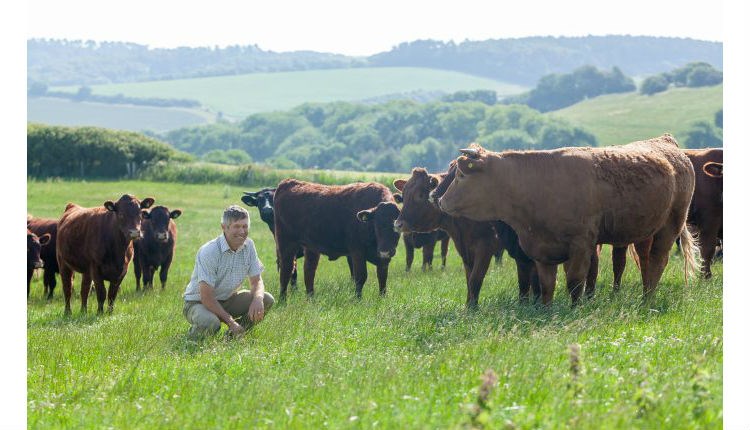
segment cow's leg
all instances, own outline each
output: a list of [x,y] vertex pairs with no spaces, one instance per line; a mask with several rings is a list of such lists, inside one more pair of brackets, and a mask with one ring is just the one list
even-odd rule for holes
[[422,251],[423,256],[422,272],[432,269],[432,265],[435,245],[435,241],[424,245]]
[[308,297],[312,297],[314,294],[314,281],[316,272],[320,257],[320,253],[312,251],[305,247],[304,275],[304,279],[307,295]]
[[505,252],[505,248],[504,247],[500,247],[494,254],[494,258],[495,262],[496,265],[500,265],[502,262],[503,253]]
[[89,294],[91,290],[92,279],[96,289],[97,299],[100,304],[99,307],[99,314],[103,310],[102,306],[104,301],[105,292],[104,290],[103,281],[101,281],[102,291],[100,292],[96,282],[96,275],[92,273],[96,269],[90,269],[90,271],[83,272],[81,278],[81,313],[87,313],[87,302]]
[[587,298],[591,298],[595,295],[596,283],[598,275],[599,261],[599,254],[601,250],[601,245],[596,245],[592,252],[590,259],[589,267],[587,273],[585,287],[584,291]]
[[592,259],[592,251],[595,255],[595,245],[587,247],[578,247],[570,253],[569,260],[565,262],[566,282],[571,299],[572,306],[576,306],[580,301],[580,297],[584,290]]
[[64,315],[70,315],[71,313],[70,300],[71,302],[72,289],[73,273],[71,268],[66,265],[59,262],[58,265],[59,267],[62,285],[65,302],[65,306]]
[[45,287],[45,291],[47,294],[47,299],[50,300],[53,298],[53,292],[56,286],[56,282],[55,271],[51,268],[45,268],[43,275],[43,280]]
[[[142,264],[139,251],[134,252],[133,261],[134,270],[136,285],[136,291],[140,290],[141,286]],[[146,281],[144,276],[144,290]]]
[[473,264],[467,285],[468,289],[467,301],[466,306],[470,309],[476,309],[478,306],[478,300],[482,284],[493,256],[489,246],[486,244],[481,244],[475,248],[475,252],[473,260]]
[[442,260],[441,264],[441,269],[444,269],[446,264],[447,255],[449,246],[450,238],[446,238],[441,241],[441,258]]
[[357,298],[361,298],[363,286],[366,281],[367,277],[367,272],[365,256],[362,252],[358,251],[350,254],[351,256],[352,264],[354,275],[355,289],[355,293]]
[[[644,298],[647,302],[652,299],[659,281],[668,261],[671,248],[678,233],[674,232],[669,226],[655,233],[649,254],[649,263],[647,275],[648,284],[644,284]],[[682,245],[685,246],[684,242]]]
[[519,291],[519,302],[524,304],[528,303],[529,297],[529,289],[531,282],[532,269],[534,265],[534,262],[530,260],[526,260],[519,258],[515,260]]
[[143,277],[144,291],[147,287],[149,289],[153,289],[153,280],[156,269],[156,266],[149,263],[144,265],[143,271]]
[[355,278],[354,265],[352,259],[353,258],[349,255],[346,256],[348,267],[349,267],[350,279],[354,280]]
[[[116,299],[122,279],[122,278],[115,281],[110,281],[110,286],[108,292],[108,308],[107,310],[109,314],[113,312],[114,303]],[[150,284],[152,288],[152,284]],[[153,275],[153,270],[152,273]]]
[[718,243],[718,230],[719,232],[718,224],[713,225],[705,225],[698,229],[698,234],[701,258],[702,259],[701,270],[701,275],[706,279],[712,278],[711,265]]
[[622,277],[625,269],[626,263],[627,246],[625,247],[618,247],[612,246],[612,258],[613,274],[614,278],[613,283],[613,291],[617,292],[620,289]]
[[414,247],[406,241],[404,241],[404,243],[406,254],[406,272],[410,272],[414,257]]
[[390,259],[385,260],[380,259],[376,266],[376,273],[379,285],[379,292],[381,296],[386,296],[386,289]]
[[650,237],[645,240],[634,244],[639,259],[644,295],[646,298],[646,292],[651,290],[648,284],[649,265],[651,264],[650,257],[651,246],[653,242],[653,237]]
[[168,278],[168,273],[172,263],[173,255],[169,254],[161,266],[159,274],[160,275],[160,279],[162,290],[164,289]]
[[540,285],[541,295],[541,303],[546,306],[550,305],[553,299],[556,280],[557,268],[557,264],[546,264],[539,262],[535,262],[536,269]]
[[530,278],[531,288],[534,296],[533,303],[539,303],[541,297],[542,291],[540,280],[537,269],[536,265],[532,262],[530,270]]
[[33,267],[31,268],[27,268],[27,299],[29,298],[30,294],[30,285],[31,279],[33,275],[34,270]]
[[299,247],[296,243],[285,243],[281,237],[277,235],[277,260],[279,267],[280,301],[285,301],[286,299],[287,289],[293,268],[296,254]]

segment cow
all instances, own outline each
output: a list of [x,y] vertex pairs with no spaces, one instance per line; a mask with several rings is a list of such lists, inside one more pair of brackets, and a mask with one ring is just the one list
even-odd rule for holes
[[174,254],[177,238],[177,227],[174,220],[182,214],[181,209],[170,210],[163,206],[156,206],[148,210],[142,210],[143,221],[141,226],[142,238],[133,242],[134,252],[133,261],[137,292],[140,288],[141,273],[143,276],[144,289],[153,287],[153,280],[156,269],[160,268],[159,277],[162,289],[164,289]]
[[41,250],[40,256],[43,263],[43,277],[44,293],[48,299],[52,299],[54,290],[56,286],[56,278],[55,274],[59,272],[55,250],[56,244],[58,221],[57,219],[37,218],[27,217],[27,228],[40,237],[46,234],[50,236],[49,241]]
[[707,279],[712,276],[711,265],[716,248],[723,235],[723,148],[709,148],[707,149],[687,149],[683,151],[690,160],[694,168],[695,176],[695,188],[689,208],[687,222],[697,234],[702,261],[701,270],[702,276]]
[[[275,234],[274,222],[273,199],[276,188],[265,188],[256,192],[245,192],[241,199],[247,206],[254,206],[258,208],[261,219],[269,228],[272,234]],[[291,276],[291,283],[292,289],[296,289],[297,281],[297,267],[298,259],[304,257],[304,250],[301,246],[297,252],[295,258]],[[353,277],[351,258],[347,256],[347,261],[349,268],[350,275]],[[277,270],[280,268],[279,263],[277,260]],[[332,261],[337,258],[331,258]]]
[[333,259],[347,254],[351,259],[356,296],[360,297],[367,275],[366,261],[376,265],[380,294],[385,296],[389,262],[395,253],[400,235],[393,229],[393,222],[398,216],[400,211],[389,189],[378,183],[356,183],[339,186],[329,186],[287,178],[278,184],[274,198],[274,223],[277,254],[280,265],[280,298],[284,300],[295,257],[300,246],[304,248],[305,259],[304,268],[304,280],[308,296],[314,295],[314,277],[321,253]]
[[[70,303],[74,271],[82,274],[81,289],[81,312],[86,314],[88,294],[93,280],[98,302],[98,313],[103,313],[104,300],[108,299],[108,311],[112,312],[120,284],[126,273],[133,254],[133,241],[141,237],[142,210],[153,206],[154,199],[149,197],[140,202],[136,197],[125,194],[117,202],[107,201],[101,207],[85,208],[69,202],[59,222],[56,251],[65,300],[65,315],[71,314]],[[104,281],[109,281],[109,291],[105,289]]]
[[697,263],[693,251],[694,243],[685,223],[695,183],[695,176],[691,163],[670,134],[620,146],[597,148],[572,147],[541,151],[508,151],[501,153],[490,152],[477,145],[460,151],[464,154],[457,159],[458,174],[439,201],[440,208],[453,216],[463,216],[479,221],[502,219],[517,233],[522,250],[535,261],[542,289],[542,303],[546,305],[552,302],[557,264],[565,263],[566,280],[573,306],[578,303],[597,243],[608,243],[622,248],[633,242],[640,261],[644,302],[651,299],[667,263],[669,249],[679,235],[687,246],[683,247],[686,282]]
[[431,270],[434,254],[434,249],[438,240],[441,244],[441,259],[442,261],[441,268],[445,268],[448,248],[450,238],[444,230],[436,230],[431,232],[418,232],[404,233],[403,236],[406,253],[406,272],[410,272],[413,261],[415,249],[422,249],[422,271]]
[[30,283],[35,269],[42,268],[44,264],[40,256],[42,248],[49,244],[50,238],[50,234],[48,233],[41,236],[38,236],[27,228],[27,299],[30,294]]
[[[439,209],[430,195],[442,185],[444,190],[446,183],[453,181],[453,164],[448,172],[438,175],[430,175],[425,168],[414,168],[410,178],[394,180],[394,186],[402,193],[404,202],[400,216],[394,223],[395,227],[405,233],[429,231],[439,228],[445,230],[454,242],[455,247],[462,259],[466,276],[467,290],[466,307],[472,309],[477,307],[482,284],[492,258],[502,246],[494,222],[477,222],[467,218],[450,216]],[[528,292],[532,274],[533,262],[530,260],[518,262],[520,300],[528,300]]]

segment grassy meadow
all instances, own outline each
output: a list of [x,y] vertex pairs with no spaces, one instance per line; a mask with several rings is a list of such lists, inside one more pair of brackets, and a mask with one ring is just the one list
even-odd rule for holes
[[[715,279],[682,285],[682,258],[673,255],[651,306],[641,306],[640,277],[629,260],[621,292],[613,295],[609,246],[603,252],[596,298],[572,310],[569,297],[561,283],[549,309],[517,304],[516,268],[507,256],[487,273],[477,311],[465,311],[466,283],[458,254],[451,244],[447,267],[422,274],[420,250],[411,273],[405,273],[405,253],[401,243],[390,267],[387,297],[379,298],[374,268],[370,264],[361,302],[356,300],[344,257],[333,262],[322,257],[317,274],[315,298],[307,301],[302,284],[284,304],[279,303],[243,339],[230,341],[219,335],[196,344],[185,340],[188,324],[182,315],[182,294],[190,276],[197,247],[220,234],[220,214],[225,205],[240,204],[242,187],[141,182],[27,181],[27,212],[40,217],[57,217],[69,200],[90,207],[127,193],[157,198],[155,203],[184,210],[178,224],[178,245],[167,288],[136,294],[132,265],[124,281],[112,315],[95,315],[95,295],[90,296],[88,315],[80,315],[80,297],[73,294],[73,317],[64,317],[60,282],[50,303],[43,298],[41,279],[34,279],[27,307],[27,412],[29,428],[129,428],[158,429],[217,428],[391,428],[620,429],[717,429],[722,427],[722,263],[714,264]],[[267,290],[277,297],[279,289],[272,234],[251,207],[251,234],[266,269],[263,276]],[[491,369],[497,382],[481,389],[483,373]],[[571,368],[570,344],[580,344],[577,364]]]
[[[316,70],[293,72],[259,73],[240,75],[120,84],[95,85],[91,87],[94,94],[115,95],[119,93],[133,97],[185,98],[197,100],[208,109],[234,119],[241,119],[253,113],[290,109],[303,103],[314,102],[355,101],[387,95],[415,91],[442,91],[448,93],[464,90],[488,89],[496,91],[501,96],[523,92],[525,88],[517,85],[504,83],[463,73],[424,68],[392,67],[388,68],[363,68]],[[79,87],[53,87],[54,91],[76,92]]]
[[569,107],[546,114],[569,120],[573,124],[580,126],[596,136],[601,146],[618,145],[646,138],[659,136],[667,132],[672,134],[681,143],[687,136],[693,122],[701,120],[713,123],[715,113],[723,108],[723,84],[709,87],[691,88],[671,88],[667,91],[648,96],[633,92],[629,93],[604,95],[583,101]]

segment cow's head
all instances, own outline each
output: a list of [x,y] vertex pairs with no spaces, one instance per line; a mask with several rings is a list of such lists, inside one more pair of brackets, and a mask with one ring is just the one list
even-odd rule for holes
[[267,224],[272,233],[274,233],[274,217],[273,200],[276,188],[265,188],[256,192],[245,192],[241,199],[247,206],[254,206],[258,208],[261,219],[263,221]]
[[480,146],[472,143],[469,148],[459,150],[463,155],[457,158],[455,162],[456,168],[455,177],[438,201],[439,207],[447,213],[453,216],[463,216],[478,221],[489,221],[496,218],[487,204],[487,193],[493,191],[492,187],[496,186],[492,181],[492,176],[489,167],[490,162],[497,156],[486,151]]
[[27,264],[29,268],[39,268],[43,267],[43,262],[40,257],[41,247],[47,245],[51,238],[51,234],[46,233],[39,237],[27,228]]
[[706,175],[713,178],[723,178],[723,163],[715,162],[706,162],[703,166],[703,170]]
[[169,229],[170,221],[177,218],[182,214],[181,210],[177,209],[170,211],[167,207],[161,206],[157,206],[150,209],[150,211],[142,210],[142,215],[144,220],[148,220],[150,227],[150,231],[156,241],[167,243],[169,241],[170,237]]
[[378,256],[382,259],[392,258],[395,254],[400,235],[394,228],[394,222],[399,215],[400,211],[397,205],[393,202],[381,202],[376,207],[357,212],[357,217],[360,222],[367,223],[371,223],[374,228],[376,239]]
[[403,204],[400,215],[394,222],[394,226],[398,231],[409,232],[428,232],[438,228],[442,213],[436,205],[429,201],[430,192],[438,186],[439,180],[437,176],[428,174],[427,170],[423,168],[413,168],[411,177],[407,179],[398,179],[394,181],[394,185],[398,190],[402,192],[402,199]]
[[116,215],[117,223],[119,229],[126,238],[135,240],[141,237],[142,209],[147,209],[153,205],[154,199],[149,197],[141,201],[130,195],[123,195],[117,202],[107,201],[103,204],[105,208]]

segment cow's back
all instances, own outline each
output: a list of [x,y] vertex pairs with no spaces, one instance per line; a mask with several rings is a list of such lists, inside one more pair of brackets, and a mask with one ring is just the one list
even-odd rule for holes
[[375,243],[374,229],[365,223],[359,222],[356,216],[359,211],[377,206],[382,201],[394,201],[390,190],[381,184],[373,183],[357,183],[340,186],[329,186],[290,179],[279,182],[274,198],[274,220],[277,238],[281,237],[298,242],[305,246],[331,256],[346,254],[351,246]]

